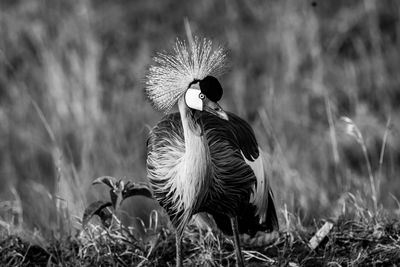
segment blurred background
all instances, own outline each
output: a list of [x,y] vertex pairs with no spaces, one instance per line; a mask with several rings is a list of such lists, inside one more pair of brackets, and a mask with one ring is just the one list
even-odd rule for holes
[[[108,1],[32,0],[28,1],[0,0],[0,226],[19,225],[27,229],[56,232],[72,229],[77,217],[81,218],[84,208],[94,200],[108,198],[108,189],[90,184],[96,177],[107,175],[137,181],[146,181],[146,140],[149,130],[163,115],[154,111],[144,95],[145,74],[156,52],[171,49],[177,37],[185,39],[184,19],[188,18],[193,32],[227,48],[230,69],[219,79],[225,89],[221,105],[227,110],[236,113],[249,122],[255,130],[260,144],[270,155],[270,170],[281,219],[287,211],[306,225],[315,219],[332,217],[343,205],[347,191],[371,208],[370,176],[376,181],[379,206],[393,214],[398,214],[400,191],[400,116],[400,1],[355,0],[319,1],[302,0],[162,1],[149,0],[137,1],[118,0]],[[150,211],[158,206],[152,201],[134,197],[123,205],[128,214],[145,218]],[[362,134],[363,140],[354,138],[340,119],[343,115],[351,118]],[[365,145],[368,157],[367,161],[361,144]]]

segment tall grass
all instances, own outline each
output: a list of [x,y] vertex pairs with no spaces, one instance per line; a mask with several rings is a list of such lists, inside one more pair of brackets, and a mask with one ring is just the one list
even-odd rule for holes
[[[280,215],[295,214],[307,225],[315,218],[331,216],[347,192],[366,200],[366,208],[375,209],[367,200],[371,194],[376,196],[375,208],[397,209],[396,199],[400,197],[399,171],[400,149],[398,105],[399,101],[399,19],[400,5],[395,1],[358,0],[349,2],[307,1],[210,1],[177,3],[173,1],[33,1],[2,2],[0,12],[0,168],[0,200],[4,203],[12,203],[13,209],[3,208],[0,212],[1,222],[13,226],[12,216],[17,217],[25,227],[58,233],[63,226],[67,231],[75,226],[74,216],[82,216],[84,205],[107,194],[88,187],[95,177],[107,175],[145,181],[146,136],[149,128],[162,116],[152,110],[143,93],[146,70],[155,52],[169,48],[177,36],[185,38],[184,18],[188,18],[194,33],[206,36],[228,48],[231,69],[220,79],[224,87],[223,107],[245,118],[254,128],[261,146],[269,153],[270,175],[279,207],[288,209]],[[342,115],[351,118],[364,135],[365,151],[361,151],[355,142],[343,133],[337,121]],[[128,214],[145,218],[156,204],[145,199],[124,205]],[[379,181],[375,194],[371,190],[370,174]],[[370,171],[364,172],[369,160]]]

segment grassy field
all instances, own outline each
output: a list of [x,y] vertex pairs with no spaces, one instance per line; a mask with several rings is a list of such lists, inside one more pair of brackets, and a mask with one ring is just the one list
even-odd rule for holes
[[[2,0],[0,7],[0,265],[29,266],[30,262],[67,266],[87,265],[124,266],[132,262],[150,265],[174,265],[173,233],[162,214],[155,230],[148,216],[154,210],[163,213],[154,201],[136,196],[123,203],[119,216],[123,229],[103,229],[95,217],[83,232],[81,221],[85,208],[94,201],[108,198],[108,188],[90,185],[98,176],[109,175],[137,182],[146,182],[146,140],[149,130],[163,115],[154,111],[144,95],[145,74],[156,52],[170,49],[177,37],[185,38],[184,19],[188,19],[195,34],[206,37],[227,48],[229,67],[220,80],[224,88],[222,107],[245,118],[255,130],[259,143],[271,156],[269,161],[273,187],[276,194],[281,231],[275,243],[264,246],[246,245],[246,261],[252,265],[327,266],[387,266],[399,264],[400,166],[400,75],[400,4],[396,0],[284,1],[200,1],[92,1],[44,0],[18,1]],[[192,226],[188,231],[185,241],[186,264],[233,265],[232,241],[216,232],[208,232]],[[309,248],[308,241],[326,221],[333,222],[333,228],[315,250]]]

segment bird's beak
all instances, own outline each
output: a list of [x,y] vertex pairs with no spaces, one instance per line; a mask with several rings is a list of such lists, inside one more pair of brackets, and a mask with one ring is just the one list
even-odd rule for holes
[[228,117],[227,113],[224,111],[218,103],[211,101],[208,99],[207,98],[204,102],[204,106],[203,107],[204,111],[208,112],[224,120],[229,120]]

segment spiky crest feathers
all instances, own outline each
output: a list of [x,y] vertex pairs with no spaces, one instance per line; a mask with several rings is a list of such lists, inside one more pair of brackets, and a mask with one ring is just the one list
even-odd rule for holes
[[185,42],[178,39],[171,54],[165,53],[159,53],[153,59],[155,64],[150,67],[147,75],[145,92],[149,100],[156,109],[167,114],[185,92],[191,83],[195,80],[201,80],[208,76],[216,76],[222,73],[226,66],[226,55],[223,48],[219,46],[214,49],[212,42],[206,38],[202,39],[195,37],[193,42],[189,47]]

